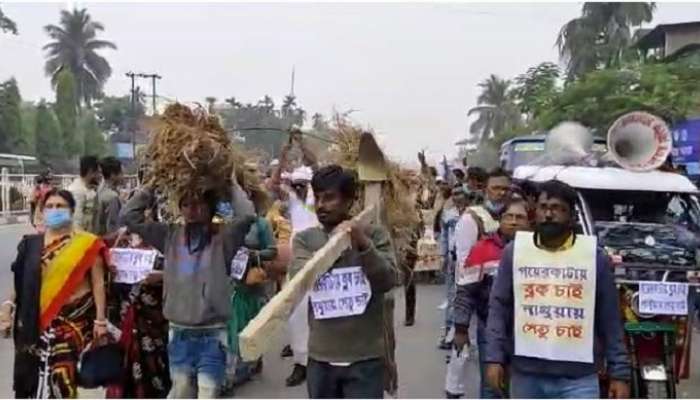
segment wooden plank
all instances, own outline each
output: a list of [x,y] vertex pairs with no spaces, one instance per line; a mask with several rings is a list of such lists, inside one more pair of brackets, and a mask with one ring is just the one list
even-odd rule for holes
[[[241,357],[247,361],[252,361],[264,354],[277,335],[284,330],[290,314],[323,273],[327,272],[333,264],[351,244],[349,233],[345,232],[337,232],[329,240],[302,268],[263,308],[253,320],[251,320],[239,336],[239,345]],[[366,208],[357,216],[353,220],[369,223],[375,218],[377,208],[375,204]]]
[[382,182],[369,182],[364,184],[364,206],[367,207],[371,205],[375,205],[375,211],[372,220],[376,221],[380,221],[382,219],[380,217],[382,212],[381,207],[381,200]]

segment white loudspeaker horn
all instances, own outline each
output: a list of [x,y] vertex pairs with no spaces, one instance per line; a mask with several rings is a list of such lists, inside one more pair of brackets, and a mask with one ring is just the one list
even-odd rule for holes
[[545,152],[549,162],[554,164],[569,165],[586,164],[585,160],[591,154],[591,150],[593,143],[593,136],[588,128],[577,122],[570,121],[566,121],[559,124],[550,131],[545,141]]
[[667,160],[672,148],[672,137],[669,128],[661,118],[645,112],[636,111],[623,115],[615,121],[608,131],[607,141],[609,154],[616,163],[626,169],[636,171],[647,171],[659,168]]

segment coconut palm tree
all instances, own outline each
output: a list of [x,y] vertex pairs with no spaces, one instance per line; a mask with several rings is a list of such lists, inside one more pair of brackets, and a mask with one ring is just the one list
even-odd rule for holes
[[470,134],[480,143],[487,139],[499,134],[520,124],[522,119],[511,93],[511,82],[508,80],[504,80],[492,74],[489,78],[477,85],[483,90],[477,99],[477,106],[472,108],[468,111],[468,115],[478,114],[478,118],[470,126]]
[[13,34],[17,35],[17,28],[15,22],[5,15],[1,9],[0,10],[0,31],[5,32],[9,32]]
[[205,100],[208,106],[207,105],[207,110],[209,114],[214,114],[215,110],[214,108],[217,100],[217,98],[212,96],[208,96],[210,97],[206,97]]
[[111,74],[111,68],[107,60],[97,52],[101,49],[116,49],[116,44],[96,38],[98,33],[104,30],[104,26],[91,18],[86,9],[75,9],[71,12],[62,9],[59,25],[48,25],[43,28],[52,41],[45,45],[46,56],[45,73],[50,76],[54,85],[57,77],[62,68],[68,68],[76,78],[79,101],[89,107],[92,100],[100,96],[103,86]]
[[654,2],[585,2],[582,8],[582,16],[570,21],[561,28],[556,43],[559,49],[560,56],[567,64],[567,73],[569,80],[582,75],[601,66],[609,66],[619,64],[623,56],[624,51],[629,48],[632,38],[631,28],[639,26],[643,23],[651,21],[656,7]]

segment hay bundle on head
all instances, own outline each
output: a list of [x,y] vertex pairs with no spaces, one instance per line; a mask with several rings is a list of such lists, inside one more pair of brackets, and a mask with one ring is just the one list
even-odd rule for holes
[[[413,236],[420,224],[420,216],[416,207],[415,198],[412,194],[414,175],[411,171],[402,168],[396,163],[387,160],[388,178],[382,189],[382,209],[385,214],[388,226],[392,235],[397,252],[401,254],[410,248]],[[358,167],[360,138],[363,132],[361,128],[353,125],[343,118],[336,116],[335,125],[331,130],[331,139],[336,143],[330,147],[327,156],[328,162],[337,164],[344,168],[357,171]],[[361,187],[358,200],[355,205],[354,212],[359,213],[364,207],[363,189]]]
[[178,103],[169,106],[161,116],[151,124],[152,133],[146,153],[148,168],[144,183],[174,201],[190,194],[199,194],[212,189],[225,198],[229,194],[234,170],[238,182],[249,194],[259,184],[259,180],[243,167],[247,158],[243,152],[234,147],[227,133],[221,125],[218,118],[210,115],[202,108],[193,109]]

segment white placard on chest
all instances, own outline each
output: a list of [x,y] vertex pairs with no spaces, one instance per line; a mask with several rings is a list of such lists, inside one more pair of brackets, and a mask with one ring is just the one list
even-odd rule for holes
[[146,278],[153,269],[158,253],[154,250],[149,250],[125,248],[114,248],[110,250],[110,258],[111,264],[115,267],[116,271],[114,282],[132,284],[137,283]]
[[322,275],[315,284],[310,294],[310,300],[315,319],[326,319],[346,317],[364,314],[371,297],[371,287],[361,266],[352,267],[336,268]]

